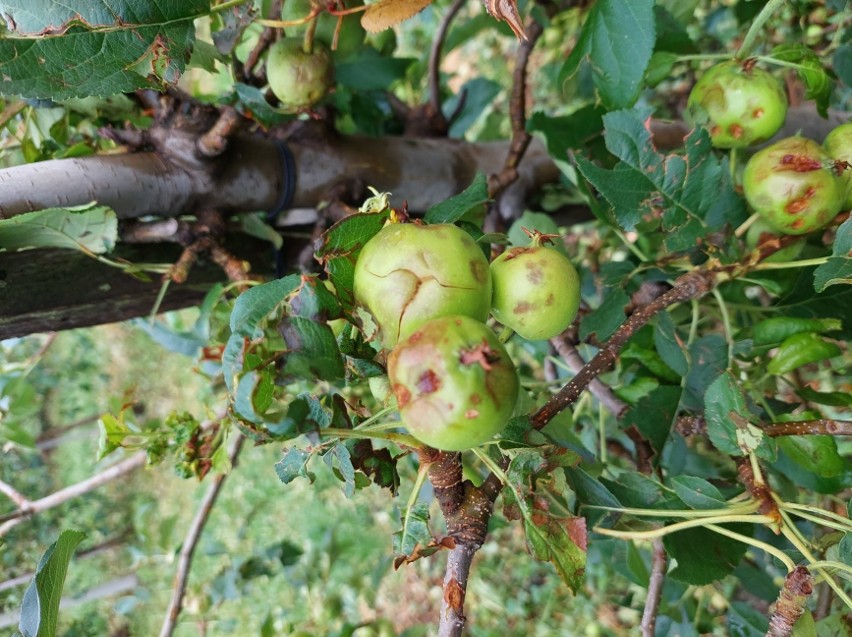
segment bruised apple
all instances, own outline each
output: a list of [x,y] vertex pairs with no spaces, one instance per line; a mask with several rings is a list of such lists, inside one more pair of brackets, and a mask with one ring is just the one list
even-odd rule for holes
[[470,317],[457,315],[438,318],[425,323],[392,351],[388,359],[388,374],[392,389],[397,399],[402,423],[414,437],[434,448],[449,451],[462,451],[486,442],[503,429],[511,416],[518,394],[519,382],[514,365],[494,332],[484,324]]

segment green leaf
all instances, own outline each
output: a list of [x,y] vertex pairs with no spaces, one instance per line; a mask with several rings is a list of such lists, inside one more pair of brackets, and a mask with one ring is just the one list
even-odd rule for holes
[[708,436],[713,444],[722,452],[734,456],[742,456],[757,451],[762,457],[766,457],[768,442],[762,431],[751,422],[752,416],[748,410],[745,396],[740,386],[731,374],[726,372],[722,374],[710,385],[705,395],[705,416],[707,423]]
[[429,208],[424,217],[425,222],[429,224],[448,223],[453,223],[464,220],[474,224],[480,228],[484,219],[485,206],[489,199],[487,181],[485,175],[478,172],[472,183],[463,192]]
[[234,93],[230,100],[241,113],[249,115],[263,125],[270,127],[295,119],[294,115],[282,112],[272,107],[266,100],[263,92],[256,87],[236,82],[234,86]]
[[600,482],[624,505],[628,507],[658,509],[662,512],[667,508],[676,508],[681,505],[673,490],[663,485],[657,480],[637,472],[626,471],[619,474],[616,479],[601,478]]
[[843,475],[848,469],[848,462],[839,454],[835,438],[831,436],[815,435],[807,436],[782,436],[777,441],[778,446],[798,465],[822,478],[829,478]]
[[335,224],[325,232],[319,240],[316,249],[315,256],[327,273],[336,290],[337,297],[345,308],[351,308],[354,302],[352,294],[355,264],[362,248],[372,237],[380,231],[389,217],[389,211],[378,213],[358,213],[350,215]]
[[23,596],[19,629],[24,637],[54,637],[57,633],[58,611],[68,567],[75,550],[87,535],[81,531],[65,530],[43,555],[37,567],[35,576]]
[[[520,218],[514,221],[507,234],[510,244],[515,247],[524,247],[530,244],[532,238],[522,229],[536,230],[544,234],[559,234],[558,226],[551,216],[547,214],[528,211],[524,211]],[[557,241],[554,247],[564,253],[565,251],[563,242]]]
[[[692,585],[705,585],[720,579],[731,573],[745,556],[747,545],[703,528],[692,528],[666,535],[663,539],[667,554],[678,564],[668,574],[672,579]],[[748,525],[723,525],[727,528],[744,535],[751,535],[752,527]]]
[[727,619],[727,627],[730,637],[765,637],[768,629],[768,620],[765,614],[745,602],[733,602],[730,607]]
[[657,4],[653,7],[656,26],[656,34],[655,51],[662,51],[682,54],[697,53],[699,49],[692,40],[683,22],[673,15],[666,7]]
[[413,554],[418,546],[425,547],[431,544],[432,538],[428,525],[430,517],[428,503],[422,502],[401,511],[401,517],[402,529],[393,535],[393,550],[395,554],[408,556]]
[[250,340],[259,336],[258,325],[299,286],[301,279],[295,274],[251,288],[242,294],[236,301],[230,317],[231,334],[227,342],[222,357],[223,377],[230,394],[234,395],[238,375],[242,370],[243,347],[246,340]]
[[659,460],[676,415],[682,392],[680,387],[662,385],[658,387],[649,394],[641,399],[624,414],[622,421],[623,429],[634,425],[645,439],[649,441]]
[[334,381],[342,379],[345,371],[342,357],[332,330],[327,324],[296,316],[283,318],[279,327],[288,350],[284,360],[282,372],[285,378],[289,378]]
[[67,248],[76,249],[88,254],[103,254],[112,250],[117,239],[117,218],[115,212],[108,207],[88,205],[76,208],[52,208],[16,215],[8,219],[0,219],[0,249],[15,250],[31,248]]
[[639,92],[643,76],[653,50],[655,39],[654,0],[597,0],[588,14],[576,45],[560,72],[559,81],[563,83],[576,74],[582,64],[590,64],[595,86],[603,104],[610,109],[630,107],[635,101]]
[[817,105],[817,110],[822,117],[827,117],[832,92],[835,84],[828,71],[822,64],[818,55],[808,47],[800,43],[787,43],[776,46],[771,52],[771,57],[780,60],[795,63],[798,75],[806,87],[805,99],[813,99]]
[[690,366],[685,381],[683,396],[680,407],[684,411],[699,411],[704,409],[705,401],[704,397],[708,387],[727,368],[728,346],[723,337],[717,334],[711,334],[695,340],[689,347],[689,356]]
[[292,447],[285,452],[284,457],[274,465],[274,467],[279,478],[283,483],[288,484],[297,478],[302,477],[308,479],[312,484],[315,479],[315,474],[307,470],[307,465],[312,453],[295,447]]
[[160,88],[177,81],[190,57],[195,38],[195,20],[209,13],[209,0],[187,0],[183,2],[136,2],[132,0],[118,0],[109,3],[74,0],[59,3],[46,0],[6,0],[2,5],[3,15],[16,29],[0,42],[0,74],[4,79],[3,90],[5,94],[34,98],[64,99],[77,97],[114,95],[148,87]]
[[796,390],[796,393],[805,401],[825,405],[839,407],[852,407],[852,394],[844,392],[819,392],[808,387],[804,387]]
[[[499,83],[483,77],[474,77],[463,85],[457,94],[443,102],[443,112],[447,115],[456,114],[450,125],[449,136],[453,138],[461,139],[464,135],[483,115],[486,111],[494,105],[495,99],[502,89]],[[462,110],[456,111],[457,107]]]
[[817,267],[814,273],[814,288],[817,292],[821,292],[831,285],[844,284],[852,284],[852,234],[852,216],[838,228],[833,245],[832,255],[827,262]]
[[721,509],[727,505],[725,498],[715,486],[702,478],[691,476],[675,476],[671,478],[670,483],[680,499],[689,507],[695,509]]
[[839,355],[841,351],[838,345],[823,338],[812,332],[801,332],[793,335],[785,339],[767,366],[767,371],[772,374],[779,375],[787,373],[805,365],[827,359]]
[[121,411],[118,418],[109,413],[103,414],[99,420],[101,428],[99,439],[98,460],[102,459],[113,451],[121,447],[123,442],[126,437],[134,433],[127,425],[124,420],[124,411]]
[[416,60],[415,58],[383,57],[373,49],[368,47],[364,49],[360,56],[351,58],[345,62],[335,65],[335,76],[338,83],[342,86],[360,91],[368,91],[385,90],[395,81],[404,77],[408,69]]
[[658,315],[654,331],[654,341],[656,349],[663,361],[680,376],[686,376],[689,366],[683,347],[677,333],[677,329],[673,320],[668,312],[663,312]]
[[[529,119],[527,123],[527,130],[541,138],[545,141],[548,153],[566,177],[576,182],[576,172],[573,166],[569,161],[569,152],[586,148],[592,141],[602,139],[604,109],[599,106],[586,106],[566,116],[550,116],[542,112],[535,112]],[[611,224],[611,219],[606,221]]]
[[336,475],[343,481],[344,485],[343,491],[346,498],[350,498],[354,495],[355,487],[355,471],[349,450],[343,443],[336,443],[323,457],[328,466],[334,470]]
[[734,192],[725,162],[718,160],[712,150],[709,137],[702,128],[695,129],[685,140],[686,155],[663,155],[656,152],[647,124],[651,113],[646,109],[611,112],[604,116],[606,145],[609,151],[621,160],[613,169],[604,169],[581,157],[576,158],[578,169],[612,206],[619,224],[625,230],[634,230],[638,224],[658,223],[666,234],[665,245],[669,251],[682,251],[697,247],[699,238],[708,232],[745,220],[745,211],[742,199]]
[[628,305],[630,298],[622,288],[612,288],[608,292],[601,305],[582,319],[580,326],[580,339],[585,340],[592,334],[596,334],[598,340],[602,341],[608,339],[625,320],[624,308]]
[[841,81],[848,87],[852,87],[852,44],[845,44],[836,50],[833,57],[833,70]]
[[753,345],[762,346],[776,346],[792,336],[797,334],[806,332],[821,333],[838,331],[842,329],[842,324],[840,320],[832,318],[818,318],[812,319],[781,316],[766,319],[755,325],[752,331]]

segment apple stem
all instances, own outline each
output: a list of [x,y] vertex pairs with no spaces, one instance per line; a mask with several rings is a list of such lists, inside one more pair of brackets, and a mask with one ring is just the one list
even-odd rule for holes
[[755,43],[765,24],[774,12],[780,9],[789,0],[769,0],[753,21],[735,56],[736,60],[743,60],[748,57]]
[[498,339],[501,344],[505,344],[511,338],[515,331],[512,328],[504,326],[499,335],[498,334]]
[[304,35],[303,50],[305,53],[310,55],[313,51],[313,42],[317,24],[317,20],[311,20],[308,24]]

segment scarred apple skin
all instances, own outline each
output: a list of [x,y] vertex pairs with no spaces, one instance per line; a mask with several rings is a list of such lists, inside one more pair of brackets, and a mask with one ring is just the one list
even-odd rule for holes
[[396,346],[388,358],[388,374],[392,389],[397,399],[402,422],[414,437],[434,448],[449,451],[463,451],[487,442],[503,429],[511,416],[517,399],[519,383],[513,362],[492,330],[477,320],[464,316],[446,316],[429,321]]
[[[779,236],[765,220],[761,219],[757,219],[747,230],[745,238],[746,244],[750,249],[754,249],[761,245],[773,240]],[[801,253],[806,243],[806,239],[802,238],[776,251],[764,259],[765,262],[789,262],[795,260]]]
[[754,66],[753,61],[740,62],[732,60],[717,64],[705,72],[692,89],[687,102],[687,115],[694,124],[704,127],[710,134],[712,145],[721,148],[743,148],[769,139],[779,130],[785,121],[788,104],[786,95],[780,82],[768,72]]
[[580,283],[577,271],[566,256],[554,248],[534,245],[507,249],[491,263],[493,289],[492,300],[492,313],[497,320],[523,337],[532,340],[548,339],[558,335],[568,327],[576,316],[580,301]]
[[743,192],[750,206],[777,232],[796,235],[809,233],[828,224],[840,211],[844,196],[843,186],[833,169],[834,161],[823,147],[813,140],[798,136],[783,139],[761,150],[751,157],[747,163],[743,175]]
[[836,127],[829,133],[824,141],[824,145],[830,156],[836,160],[850,164],[841,174],[840,178],[844,186],[846,194],[842,210],[852,209],[852,121]]
[[334,67],[330,51],[321,41],[314,41],[311,52],[304,51],[304,39],[296,37],[286,37],[273,44],[268,53],[267,74],[270,88],[281,103],[282,110],[297,111],[310,108],[322,99],[334,84]]
[[383,346],[390,348],[429,320],[448,315],[465,315],[484,322],[489,314],[491,295],[491,277],[486,256],[468,233],[451,224],[392,223],[386,226],[363,247],[356,263],[353,290],[355,300],[369,311],[378,325]]

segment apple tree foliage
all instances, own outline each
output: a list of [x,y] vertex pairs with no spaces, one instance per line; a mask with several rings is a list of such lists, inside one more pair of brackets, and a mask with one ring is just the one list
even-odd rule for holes
[[[272,135],[318,119],[337,135],[396,136],[429,108],[398,110],[404,101],[438,103],[439,135],[470,141],[512,139],[505,170],[475,178],[462,193],[417,212],[426,224],[454,223],[469,233],[487,257],[529,241],[522,228],[564,235],[559,246],[579,271],[580,309],[574,324],[550,341],[507,338],[522,388],[514,412],[497,438],[460,456],[426,447],[402,428],[386,379],[387,354],[376,341],[377,324],[352,295],[358,251],[405,207],[388,205],[380,193],[321,230],[305,271],[210,290],[193,333],[156,332],[162,341],[204,359],[204,370],[220,388],[223,415],[212,431],[187,413],[142,426],[126,410],[103,416],[103,456],[121,448],[144,448],[153,463],[169,458],[185,476],[230,470],[226,442],[238,436],[285,449],[273,470],[283,485],[331,471],[350,499],[363,489],[385,489],[389,509],[400,511],[399,531],[388,545],[401,569],[415,560],[448,558],[440,634],[461,634],[467,575],[452,569],[480,548],[494,519],[521,527],[531,559],[550,562],[553,575],[581,597],[597,582],[610,582],[613,603],[640,610],[603,634],[846,635],[852,600],[852,509],[850,336],[852,329],[852,226],[847,205],[824,229],[810,233],[793,261],[770,258],[799,238],[766,233],[749,246],[744,237],[756,218],[742,194],[742,168],[754,148],[719,149],[702,126],[684,127],[674,143],[663,139],[667,120],[680,120],[691,87],[711,65],[735,59],[780,79],[799,110],[847,121],[852,97],[852,26],[847,2],[666,0],[456,3],[379,0],[362,6],[331,0],[281,12],[281,2],[186,0],[182,2],[2,0],[0,49],[1,165],[91,156],[115,145],[97,133],[102,127],[144,129],[153,122],[140,93],[181,89],[191,99],[235,113],[253,135]],[[30,248],[76,249],[108,262],[124,222],[104,205],[36,210],[5,218],[0,199],[0,253]],[[312,107],[294,112],[266,89],[263,52],[282,32],[334,44],[334,88]],[[78,535],[46,556],[25,599],[22,635],[53,634],[60,583]],[[505,215],[492,204],[523,159],[529,135],[548,152],[560,178]],[[12,444],[27,444],[13,409],[25,378],[0,385],[0,437]],[[288,244],[259,215],[240,226],[286,250]],[[436,38],[444,39],[438,69],[424,55]],[[703,607],[701,591],[723,591],[722,606]],[[436,497],[430,506],[417,496],[429,479]],[[842,175],[847,150],[826,168]],[[130,275],[145,276],[145,265],[121,264]]]

